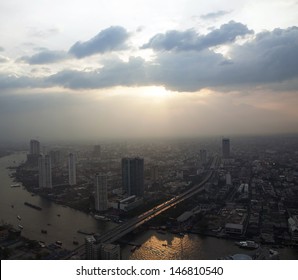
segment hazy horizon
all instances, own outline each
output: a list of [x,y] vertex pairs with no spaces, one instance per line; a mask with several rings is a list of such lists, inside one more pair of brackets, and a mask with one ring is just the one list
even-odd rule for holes
[[22,141],[35,138],[47,141],[97,141],[105,139],[214,137],[238,135],[298,134],[298,23],[297,16],[298,2],[290,0],[234,1],[218,1],[204,2],[192,0],[179,0],[174,3],[155,1],[148,2],[132,0],[121,2],[114,0],[99,2],[94,0],[80,1],[27,1],[13,0],[0,4],[0,115],[1,141],[9,141],[15,139]]

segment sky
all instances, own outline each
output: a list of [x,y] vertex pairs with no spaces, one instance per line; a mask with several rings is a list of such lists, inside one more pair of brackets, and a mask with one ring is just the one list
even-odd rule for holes
[[0,2],[0,128],[2,140],[37,138],[41,140],[99,140],[103,138],[168,137],[227,136],[232,135],[298,133],[298,0],[212,0],[208,1],[192,0],[159,1],[155,0],[83,0],[11,0]]

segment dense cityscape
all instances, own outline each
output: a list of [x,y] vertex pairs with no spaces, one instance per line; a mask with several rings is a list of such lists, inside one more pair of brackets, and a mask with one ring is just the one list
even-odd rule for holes
[[[249,278],[283,278],[284,274],[295,275],[295,266],[289,261],[298,259],[298,0],[226,0],[216,1],[181,0],[169,1],[111,0],[105,1],[89,0],[0,1],[0,255],[3,278],[12,279],[24,278],[40,279],[41,275],[66,280],[78,276],[87,277],[98,271],[123,270],[121,276],[136,275],[138,280],[151,276],[169,279],[173,276],[184,278],[191,276],[222,276],[228,279]],[[260,260],[280,260],[276,265]],[[36,260],[48,265],[36,265]],[[245,260],[232,266],[235,260]],[[60,260],[53,264],[49,260]]]
[[[18,205],[8,201],[7,209],[15,214],[14,221],[6,219],[5,212],[1,211],[1,259],[162,259],[161,252],[170,252],[178,241],[180,244],[171,255],[166,254],[166,258],[175,259],[201,258],[186,251],[188,238],[209,238],[213,242],[229,242],[229,250],[202,258],[211,259],[297,259],[298,223],[298,135],[279,135],[275,136],[254,136],[169,140],[149,140],[103,141],[99,144],[91,145],[69,145],[47,144],[35,139],[31,139],[26,152],[23,147],[1,148],[2,160],[13,155],[21,155],[23,160],[10,162],[5,171],[12,181],[11,185],[1,186],[11,192],[21,190],[29,194],[29,199],[22,202],[33,214],[47,212],[40,200],[31,201],[38,197],[48,202],[47,208],[54,204],[77,213],[83,213],[92,219],[99,230],[76,229],[68,238],[68,244],[60,240],[43,241],[45,237],[49,238],[54,228],[48,219],[43,227],[36,230],[33,239],[21,211],[17,213]],[[148,252],[148,243],[153,237],[159,241],[151,249],[158,251],[155,255]],[[139,241],[140,236],[150,233],[150,240]],[[56,219],[62,219],[64,214],[58,212]]]

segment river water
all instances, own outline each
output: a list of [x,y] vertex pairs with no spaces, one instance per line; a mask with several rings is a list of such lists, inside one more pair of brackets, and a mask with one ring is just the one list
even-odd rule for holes
[[[105,222],[96,220],[91,216],[76,210],[56,204],[38,196],[33,196],[27,190],[22,187],[10,187],[15,183],[9,175],[11,171],[6,167],[19,165],[21,161],[26,160],[26,153],[19,153],[0,158],[0,220],[13,225],[17,228],[20,223],[23,227],[22,234],[26,238],[43,241],[47,244],[60,240],[65,248],[70,249],[74,249],[73,241],[76,240],[82,245],[84,241],[84,236],[76,231],[80,229],[89,232],[95,232],[99,233],[112,228],[117,225],[111,222]],[[193,234],[187,234],[183,237],[169,233],[161,233],[153,230],[149,230],[136,236],[134,242],[143,246],[133,251],[132,245],[127,245],[122,248],[122,259],[145,259],[149,260],[160,259],[215,259],[239,253],[248,254],[253,253],[244,249],[239,249],[232,240],[219,239],[210,237],[204,237]],[[298,250],[290,248],[278,249],[281,259],[298,259]],[[26,201],[43,208],[41,212],[25,205]],[[48,230],[46,235],[41,233],[42,229]],[[17,219],[18,214],[22,220]]]
[[[27,190],[22,187],[10,187],[15,183],[9,175],[12,172],[6,167],[19,165],[21,161],[26,160],[26,153],[18,153],[12,155],[0,158],[0,220],[7,223],[11,224],[17,228],[19,224],[23,226],[22,235],[33,240],[43,241],[47,244],[52,243],[58,240],[62,242],[64,248],[73,249],[76,247],[72,242],[75,240],[82,244],[85,236],[77,232],[79,229],[88,232],[101,232],[109,229],[115,226],[115,224],[96,220],[91,216],[76,210],[56,204],[39,196],[32,196]],[[40,211],[24,205],[25,201],[41,207],[43,211]],[[47,234],[42,234],[41,229],[47,230]],[[16,217],[20,215],[21,221]]]

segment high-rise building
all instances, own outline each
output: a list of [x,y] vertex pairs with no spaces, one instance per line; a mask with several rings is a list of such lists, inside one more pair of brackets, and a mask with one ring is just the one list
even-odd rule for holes
[[38,165],[38,160],[40,153],[40,142],[36,140],[32,139],[33,140],[30,140],[29,154],[27,156],[27,163],[33,167],[37,167]]
[[144,159],[136,157],[137,158],[122,158],[122,177],[123,191],[127,193],[129,196],[134,195],[139,196],[143,196],[144,194]]
[[42,188],[52,188],[52,181],[51,164],[51,160],[49,155],[44,155],[46,156],[40,155],[38,159],[38,163],[39,179],[39,187]]
[[86,259],[89,260],[94,260],[99,258],[100,250],[100,248],[98,248],[98,244],[96,242],[96,238],[95,240],[94,236],[88,236],[86,237],[85,238],[85,251]]
[[207,151],[205,149],[201,149],[200,152],[200,161],[202,164],[206,164],[207,162]]
[[120,245],[118,244],[101,244],[101,259],[106,260],[120,260],[121,255],[120,252]]
[[230,158],[230,139],[228,138],[223,138],[222,141],[222,155],[224,159]]
[[69,181],[69,185],[76,185],[76,159],[74,154],[72,153],[70,153],[68,157],[68,169]]
[[102,174],[97,174],[95,178],[95,209],[98,211],[104,211],[108,209],[108,201],[107,182],[107,176]]
[[86,259],[89,260],[96,260],[100,259],[105,260],[120,260],[121,258],[121,254],[120,245],[110,244],[105,244],[98,242],[94,236],[87,236],[89,237],[85,237],[85,251]]
[[31,141],[30,139],[30,154],[33,155],[39,155],[40,153],[40,142],[36,140],[32,139]]

